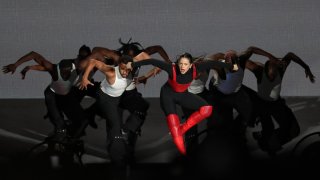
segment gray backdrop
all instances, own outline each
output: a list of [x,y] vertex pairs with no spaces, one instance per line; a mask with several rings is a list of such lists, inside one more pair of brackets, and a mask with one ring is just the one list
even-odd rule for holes
[[[14,62],[20,57],[33,50],[55,63],[62,59],[75,57],[80,46],[85,44],[91,47],[100,46],[115,49],[119,47],[118,41],[120,37],[125,41],[132,37],[134,41],[138,41],[145,47],[157,44],[162,45],[167,51],[171,59],[175,58],[178,53],[189,52],[195,55],[209,54],[230,49],[241,51],[252,45],[262,48],[280,57],[289,51],[296,53],[308,64],[316,77],[320,77],[320,60],[318,55],[320,43],[319,37],[320,19],[320,1],[316,0],[227,0],[210,0],[196,1],[188,0],[173,1],[163,0],[159,1],[143,0],[98,0],[94,1],[82,0],[61,0],[47,2],[42,0],[13,0],[7,1],[1,0],[0,9],[0,42],[1,66]],[[21,66],[14,75],[0,75],[0,98],[43,98],[43,91],[50,81],[49,74],[41,72],[29,72],[25,80],[21,80],[18,72],[25,66]],[[282,95],[287,96],[320,96],[320,86],[318,82],[312,84],[305,77],[304,70],[298,65],[293,63],[289,67],[284,79]],[[149,81],[148,85],[138,87],[145,97],[158,97],[160,86],[166,81],[167,73],[162,73]],[[247,72],[244,83],[252,88],[256,88],[256,82],[251,72]],[[253,59],[264,61],[263,57],[254,56]],[[96,80],[102,79],[102,76],[98,73]],[[26,64],[34,64],[34,61]]]

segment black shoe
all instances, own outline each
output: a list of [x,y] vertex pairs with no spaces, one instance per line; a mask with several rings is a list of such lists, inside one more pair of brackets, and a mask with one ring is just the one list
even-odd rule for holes
[[64,140],[67,136],[67,130],[65,129],[57,129],[53,135],[49,137],[48,136],[49,140],[59,142],[65,141]]

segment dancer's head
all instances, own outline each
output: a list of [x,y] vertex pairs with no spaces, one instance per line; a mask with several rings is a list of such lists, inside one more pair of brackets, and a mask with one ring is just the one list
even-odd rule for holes
[[189,69],[191,69],[193,61],[193,59],[192,55],[188,53],[185,53],[183,54],[178,57],[176,62],[179,67],[180,72],[181,74],[185,74]]
[[89,47],[85,45],[84,45],[80,47],[77,58],[75,64],[76,64],[76,68],[81,71],[83,71],[88,64],[88,60],[90,59],[86,58],[91,55],[91,51],[90,47]]
[[236,51],[232,50],[227,50],[229,51],[226,51],[224,58],[227,64],[228,63],[237,64],[238,62],[238,56]]
[[119,65],[118,63],[120,73],[123,78],[129,77],[128,76],[131,71],[131,69],[128,69],[127,66],[128,62],[133,62],[133,58],[130,56],[126,55],[122,55],[119,59]]
[[225,63],[230,64],[232,64],[232,68],[233,67],[231,71],[231,72],[235,72],[238,71],[239,67],[239,57],[236,51],[234,50],[229,50],[227,51],[226,52],[224,58],[225,59]]
[[72,62],[73,61],[67,60],[63,60],[61,61],[60,61],[59,65],[59,69],[61,77],[65,80],[68,80],[70,78],[72,70],[75,68]]
[[270,81],[273,81],[278,74],[279,73],[279,69],[283,68],[282,67],[281,61],[275,61],[269,60],[265,62],[264,69],[267,76]]
[[81,60],[79,61],[83,60],[91,54],[91,50],[90,47],[89,47],[85,45],[84,45],[80,47],[77,58],[79,59],[77,60]]
[[136,56],[143,51],[143,48],[140,43],[136,42],[131,42],[131,37],[127,43],[122,42],[121,38],[120,37],[119,42],[122,46],[117,50],[123,55],[128,55],[132,57],[135,57]]

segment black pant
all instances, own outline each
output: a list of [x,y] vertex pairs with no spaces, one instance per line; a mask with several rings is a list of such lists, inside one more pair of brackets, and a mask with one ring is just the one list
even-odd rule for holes
[[79,138],[82,134],[84,130],[88,123],[85,112],[80,103],[81,99],[73,93],[75,91],[71,90],[67,95],[61,96],[57,95],[57,104],[58,106],[61,110],[71,122],[67,129],[68,129],[68,134],[75,138]]
[[120,102],[119,106],[123,109],[127,110],[131,113],[130,114],[125,123],[123,127],[124,128],[133,132],[135,132],[139,131],[145,120],[146,115],[150,105],[149,104],[142,96],[141,93],[138,92],[136,88],[135,89],[127,91],[126,91],[121,95]]
[[45,100],[47,108],[50,121],[53,123],[56,129],[63,129],[67,128],[64,118],[63,114],[65,114],[72,123],[68,128],[69,131],[68,134],[74,137],[79,137],[86,126],[87,126],[88,122],[87,118],[86,118],[84,110],[80,104],[83,98],[87,95],[93,97],[96,95],[96,90],[99,85],[97,82],[94,86],[89,86],[87,90],[80,90],[76,87],[72,87],[69,93],[65,95],[59,95],[54,93],[50,88],[50,86],[47,87],[44,93],[45,97]]
[[58,95],[53,92],[50,88],[50,86],[49,86],[45,89],[44,93],[45,99],[46,108],[47,106],[48,115],[50,122],[54,125],[55,129],[65,129],[66,127],[63,115],[61,110],[62,109],[58,107],[57,98]]
[[[284,99],[280,97],[275,101],[267,101],[260,98],[255,91],[243,85],[243,88],[249,96],[253,104],[252,122],[256,122],[256,118],[259,118],[262,126],[262,135],[264,139],[271,139],[279,141],[281,145],[289,141],[293,138],[299,135],[300,131],[300,128],[297,120],[291,109],[287,105]],[[279,127],[276,131],[272,118],[278,123]]]
[[177,104],[184,108],[186,108],[192,110],[197,110],[201,107],[203,106],[207,106],[208,104],[204,99],[199,96],[198,96],[187,91],[183,92],[175,92],[167,83],[162,86],[160,94],[160,99],[161,107],[167,117],[170,114],[177,114],[176,105]]
[[[208,97],[210,102],[214,106],[214,110],[213,117],[208,122],[208,128],[213,129],[222,127],[225,131],[227,129],[233,131],[231,132],[240,133],[244,136],[246,126],[248,122],[250,122],[252,115],[252,104],[248,94],[244,91],[242,86],[236,93],[230,94],[224,94],[215,87],[210,85],[210,91]],[[233,121],[233,108],[237,111],[240,117],[238,121]]]
[[[280,98],[278,100],[274,101],[266,101],[263,105],[263,110],[260,118],[262,125],[262,129],[263,129],[262,133],[272,136],[274,134],[278,138],[281,145],[285,144],[286,143],[295,137],[299,135],[300,131],[300,128],[297,120],[291,109],[288,107],[284,99]],[[279,127],[278,129],[275,129],[271,118],[272,116],[277,123],[278,123]]]
[[128,159],[126,155],[126,148],[125,141],[121,138],[122,136],[121,131],[122,123],[122,119],[121,108],[119,108],[120,98],[121,97],[113,97],[106,94],[100,89],[99,89],[97,93],[97,101],[96,101],[98,109],[104,119],[106,119],[107,142],[107,149],[110,154],[110,156],[112,163],[114,163],[116,167],[124,167],[128,163]]

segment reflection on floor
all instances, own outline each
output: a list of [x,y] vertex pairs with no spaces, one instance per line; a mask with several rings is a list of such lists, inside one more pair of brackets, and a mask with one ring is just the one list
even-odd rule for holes
[[[241,139],[226,132],[213,132],[209,134],[205,133],[200,137],[201,143],[194,152],[185,157],[179,155],[172,141],[167,129],[164,116],[160,108],[159,99],[153,98],[148,99],[151,105],[147,119],[142,130],[142,135],[138,141],[136,151],[136,164],[132,166],[124,174],[130,173],[130,179],[173,178],[179,179],[204,178],[214,179],[233,177],[251,179],[249,178],[268,179],[275,176],[292,177],[306,177],[316,172],[314,168],[314,162],[320,162],[319,156],[320,149],[319,126],[319,118],[320,97],[286,97],[287,102],[294,112],[299,122],[302,132],[300,136],[285,146],[276,156],[272,156],[260,150],[251,135],[258,127],[247,129],[247,146],[242,146]],[[87,179],[100,178],[109,179],[113,173],[106,147],[105,121],[97,118],[98,129],[87,128],[86,135],[83,139],[85,143],[85,154],[82,159],[85,166],[74,165],[53,168],[54,157],[49,156],[44,153],[46,146],[41,146],[30,156],[25,155],[29,149],[42,141],[52,130],[49,121],[42,118],[46,111],[43,99],[1,99],[0,104],[0,137],[1,141],[0,150],[0,167],[3,179],[51,179]],[[87,106],[93,101],[86,98],[82,105]],[[200,125],[200,130],[205,130],[205,122]],[[316,134],[304,139],[307,135],[312,133]],[[298,154],[291,155],[294,148]]]

